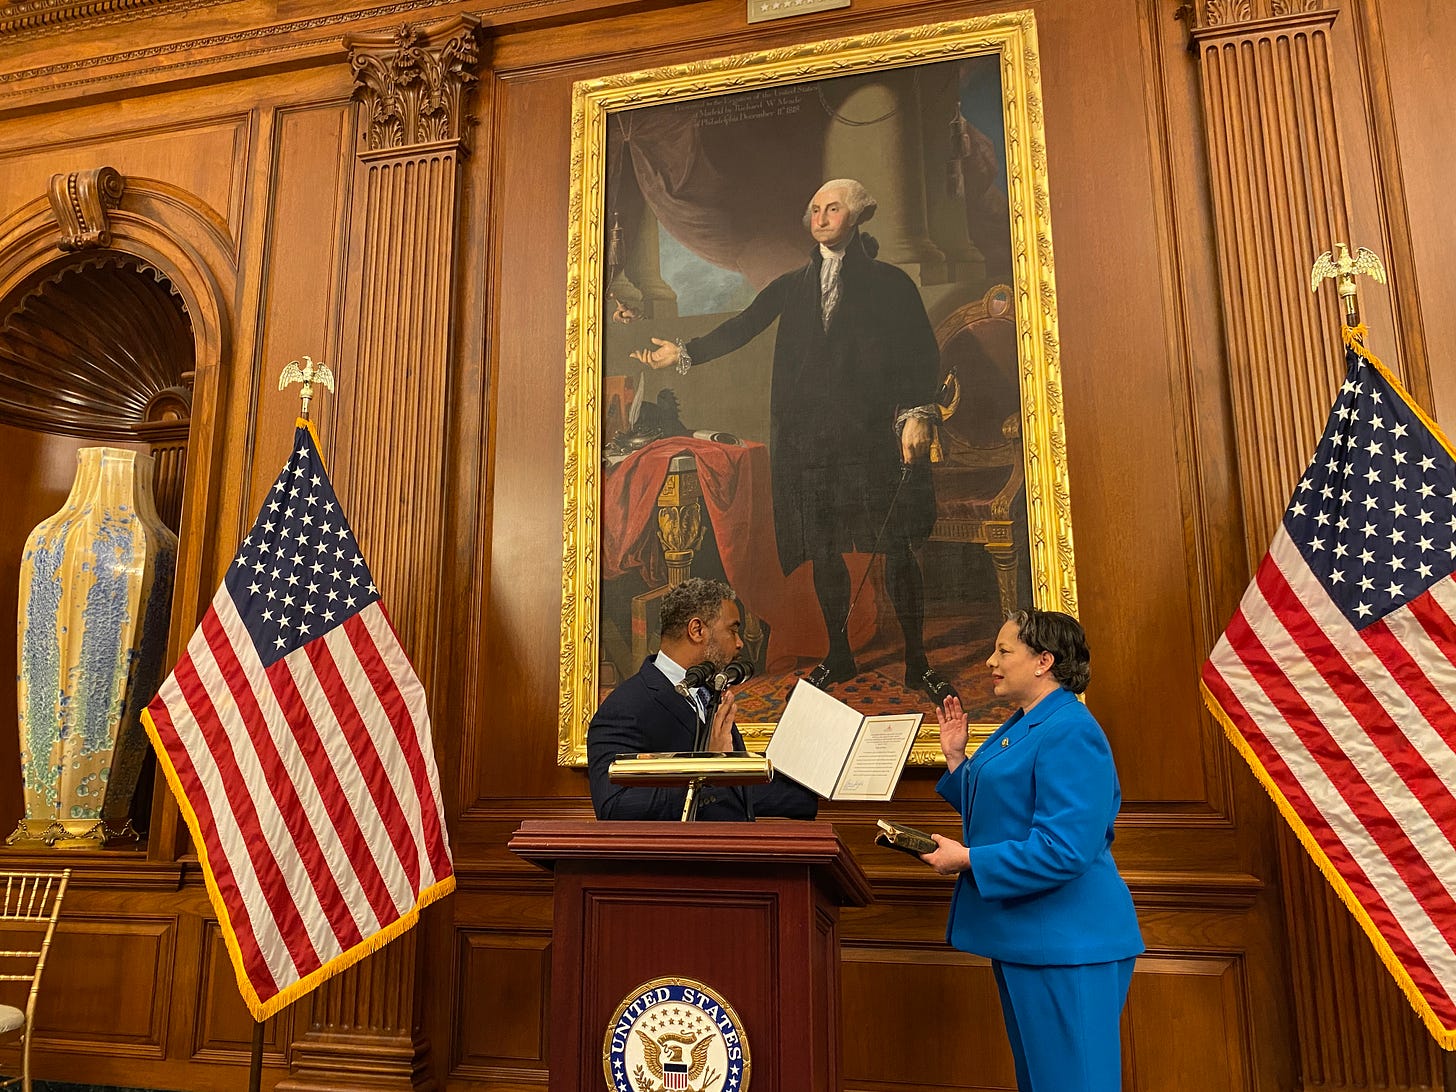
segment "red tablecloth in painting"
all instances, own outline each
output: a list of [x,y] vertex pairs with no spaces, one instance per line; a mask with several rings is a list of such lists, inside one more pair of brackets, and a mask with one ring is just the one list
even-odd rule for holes
[[[685,452],[695,457],[707,517],[711,521],[726,577],[748,609],[770,623],[770,666],[792,666],[792,658],[823,656],[828,638],[813,590],[810,566],[803,565],[787,578],[781,572],[775,540],[768,449],[758,442],[737,446],[690,438],[658,440],[603,473],[601,514],[602,538],[600,554],[603,580],[610,580],[637,568],[651,587],[666,581],[666,569],[656,535],[655,504],[672,458]],[[872,622],[875,613],[868,586],[854,615]]]

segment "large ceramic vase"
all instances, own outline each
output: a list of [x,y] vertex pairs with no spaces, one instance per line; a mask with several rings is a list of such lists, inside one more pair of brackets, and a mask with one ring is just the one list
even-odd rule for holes
[[18,703],[25,817],[10,840],[62,845],[99,845],[127,830],[130,805],[149,746],[139,716],[161,683],[178,538],[158,518],[152,494],[152,456],[125,449],[97,446],[79,450],[77,476],[63,508],[34,528],[26,542],[20,570],[18,633],[19,659]]

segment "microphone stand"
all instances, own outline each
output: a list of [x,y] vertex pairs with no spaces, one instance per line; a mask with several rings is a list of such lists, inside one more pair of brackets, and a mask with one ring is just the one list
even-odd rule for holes
[[[721,699],[721,693],[708,687],[709,696],[706,713],[698,713],[698,725],[694,743],[694,753],[702,753],[706,748],[711,735],[711,725]],[[698,809],[700,789],[704,783],[705,778],[693,778],[688,784],[681,818],[681,822],[690,822],[696,819]],[[694,700],[693,704],[696,711],[697,704]]]

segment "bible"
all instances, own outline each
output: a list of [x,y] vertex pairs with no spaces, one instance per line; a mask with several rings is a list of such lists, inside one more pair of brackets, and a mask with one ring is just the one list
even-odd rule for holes
[[923,719],[922,712],[864,716],[845,703],[802,680],[797,683],[765,752],[775,770],[828,799],[838,801],[890,801]]
[[930,835],[917,829],[880,818],[876,823],[879,829],[874,838],[875,844],[895,849],[917,856],[934,851],[937,844]]

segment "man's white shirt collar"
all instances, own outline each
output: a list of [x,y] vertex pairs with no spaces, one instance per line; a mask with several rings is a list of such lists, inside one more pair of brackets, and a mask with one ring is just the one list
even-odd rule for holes
[[671,685],[675,687],[682,683],[686,674],[686,668],[678,664],[663,651],[659,651],[656,655],[654,662],[656,667],[661,671]]

